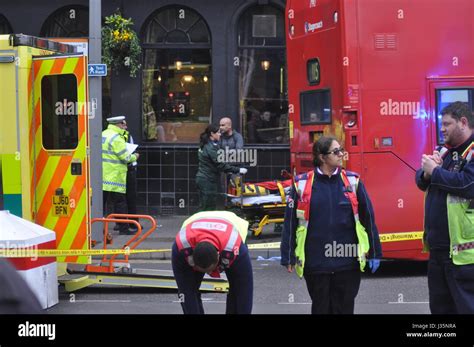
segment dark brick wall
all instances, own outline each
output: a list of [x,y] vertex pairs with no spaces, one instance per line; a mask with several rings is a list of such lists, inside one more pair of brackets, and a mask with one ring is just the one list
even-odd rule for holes
[[[178,214],[187,215],[196,212],[198,204],[198,198],[195,183],[195,177],[197,170],[197,147],[183,147],[143,147],[139,150],[141,154],[138,167],[138,200],[139,210],[151,214]],[[256,182],[279,179],[281,170],[285,169],[289,171],[290,161],[288,148],[257,148],[257,164],[254,168],[246,166],[249,170],[245,178],[247,182]],[[222,205],[224,197],[219,200]]]

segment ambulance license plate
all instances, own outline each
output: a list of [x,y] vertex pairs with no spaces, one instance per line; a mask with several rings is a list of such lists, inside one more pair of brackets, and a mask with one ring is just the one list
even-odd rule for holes
[[70,215],[69,197],[68,196],[60,195],[54,195],[53,198],[53,215],[57,217],[69,217]]

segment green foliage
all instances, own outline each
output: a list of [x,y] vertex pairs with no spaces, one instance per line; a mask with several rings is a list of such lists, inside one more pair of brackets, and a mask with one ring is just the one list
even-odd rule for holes
[[123,18],[119,12],[117,12],[110,16],[106,17],[105,25],[102,29],[102,38],[103,62],[108,65],[108,67],[117,72],[122,69],[128,69],[131,77],[135,77],[141,67],[140,60],[141,48],[137,34],[132,28],[133,24],[131,18],[127,19]]

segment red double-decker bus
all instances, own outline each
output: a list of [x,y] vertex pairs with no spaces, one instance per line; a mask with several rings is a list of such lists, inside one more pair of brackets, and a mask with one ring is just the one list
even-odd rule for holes
[[420,166],[422,153],[431,153],[435,147],[444,143],[440,131],[440,110],[453,101],[465,101],[474,107],[474,0],[287,0],[286,14],[289,118],[292,169],[298,173],[312,169],[312,143],[323,134],[335,134],[348,152],[346,167],[360,174],[373,201],[385,258],[426,259],[426,254],[421,253],[423,222],[423,194],[415,186],[414,173]]

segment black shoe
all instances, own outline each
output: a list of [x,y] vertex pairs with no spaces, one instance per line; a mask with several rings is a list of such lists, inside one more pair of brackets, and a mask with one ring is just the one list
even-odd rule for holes
[[126,230],[122,230],[118,233],[121,235],[135,235],[137,233],[138,229],[134,230],[132,229],[128,229]]
[[[129,227],[129,229],[136,231],[138,231],[138,229],[136,225],[134,224],[130,224]],[[144,226],[140,224],[142,232],[144,231]]]

